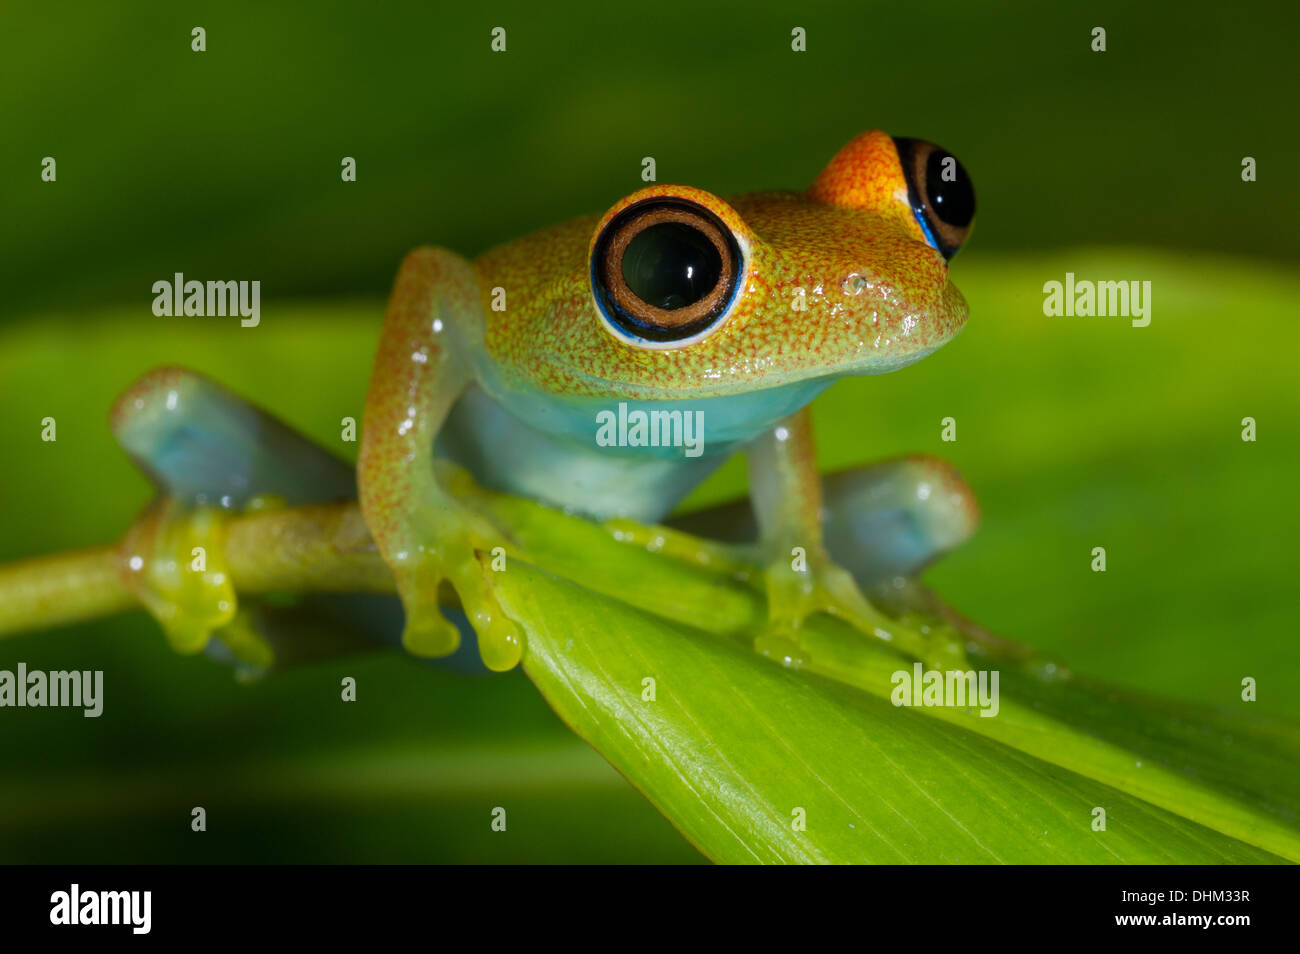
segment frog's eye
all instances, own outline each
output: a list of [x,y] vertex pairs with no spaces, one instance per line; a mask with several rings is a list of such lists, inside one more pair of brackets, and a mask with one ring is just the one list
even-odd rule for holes
[[908,189],[910,206],[929,243],[948,259],[956,253],[969,235],[976,209],[974,189],[969,177],[957,159],[942,148],[922,140],[894,137],[895,143]]
[[631,205],[609,221],[594,241],[591,263],[591,279],[597,305],[608,327],[622,340],[641,347],[656,348],[678,347],[697,341],[721,324],[732,304],[744,270],[741,250],[734,234],[712,211],[697,203],[681,198],[655,197]]

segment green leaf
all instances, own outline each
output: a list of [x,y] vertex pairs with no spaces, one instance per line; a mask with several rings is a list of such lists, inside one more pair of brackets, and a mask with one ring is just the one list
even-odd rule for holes
[[[1297,830],[1245,799],[1229,798],[1157,764],[1161,746],[1121,748],[1003,695],[999,716],[984,720],[969,710],[895,708],[879,691],[862,691],[818,675],[789,671],[729,641],[608,598],[594,598],[586,587],[523,567],[504,575],[511,611],[525,621],[528,638],[524,669],[563,719],[641,789],[693,844],[718,862],[1258,863],[1300,857]],[[836,642],[845,658],[869,659],[877,671],[860,673],[863,686],[905,662],[836,624],[817,624],[812,659]],[[1091,831],[1094,807],[1106,808],[1106,832]],[[1122,723],[1132,712],[1110,707],[1107,724]],[[619,561],[615,552],[598,552],[594,566]],[[653,680],[654,699],[647,699],[647,680]]]
[[[913,661],[829,618],[816,617],[803,633],[812,672],[791,672],[755,654],[743,644],[760,620],[758,595],[728,578],[616,541],[607,531],[522,501],[495,497],[496,517],[510,521],[531,558],[572,575],[569,581],[517,565],[501,577],[510,608],[527,630],[525,669],[560,716],[638,786],[691,842],[716,861],[1223,863],[1300,859],[1292,798],[1300,737],[1294,725],[1200,715],[1092,689],[1036,659],[978,657],[972,666],[1008,671],[997,716],[983,719],[975,709],[894,707],[890,676]],[[1107,831],[1093,832],[1093,808],[1106,809]],[[1267,796],[1285,765],[1289,776],[1277,797]],[[795,829],[796,810],[803,809],[807,830]],[[652,679],[655,699],[643,697]]]

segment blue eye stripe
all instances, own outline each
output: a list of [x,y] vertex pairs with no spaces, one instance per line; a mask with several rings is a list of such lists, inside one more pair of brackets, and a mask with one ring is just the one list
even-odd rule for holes
[[939,244],[929,224],[925,215],[924,206],[919,206],[913,205],[912,210],[915,219],[921,228],[927,243],[933,248],[943,253],[944,249]]

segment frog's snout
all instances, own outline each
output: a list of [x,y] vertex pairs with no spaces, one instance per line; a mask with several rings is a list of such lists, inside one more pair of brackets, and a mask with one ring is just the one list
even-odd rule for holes
[[839,309],[832,309],[828,333],[835,334],[838,327],[846,334],[844,353],[847,359],[842,373],[862,375],[893,371],[914,363],[937,350],[960,333],[969,315],[965,297],[949,280],[947,265],[934,249],[916,242],[906,242],[886,267],[851,272],[840,280]]

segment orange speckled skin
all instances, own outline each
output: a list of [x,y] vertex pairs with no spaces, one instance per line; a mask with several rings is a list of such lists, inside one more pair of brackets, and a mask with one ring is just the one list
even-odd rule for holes
[[[507,386],[530,386],[548,394],[652,400],[711,397],[748,392],[814,378],[890,371],[919,359],[955,336],[966,321],[967,304],[949,280],[946,260],[928,244],[908,205],[907,188],[892,138],[873,130],[845,145],[808,192],[762,192],[722,200],[697,188],[655,185],[626,197],[601,217],[585,217],[494,248],[477,260],[487,356]],[[668,350],[641,350],[613,336],[599,319],[589,280],[589,257],[594,238],[607,221],[630,204],[652,196],[680,196],[707,206],[735,232],[747,259],[739,297],[723,326],[702,341]],[[493,287],[506,289],[507,309],[492,312],[490,302]],[[844,287],[851,274],[861,277],[856,295]],[[805,310],[794,309],[798,289],[803,289]]]

